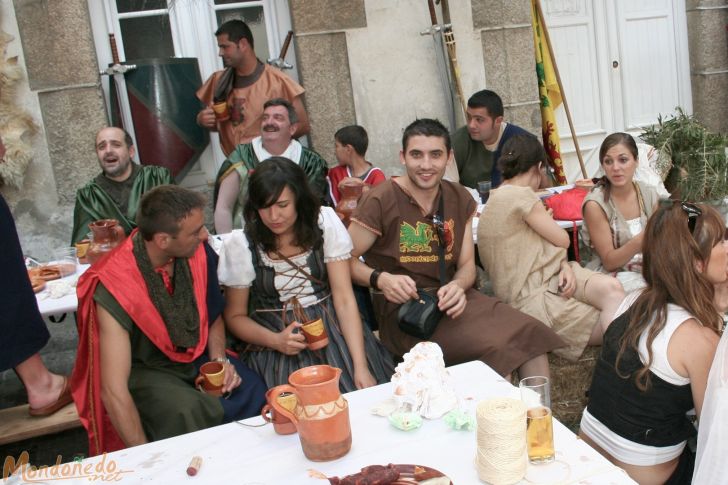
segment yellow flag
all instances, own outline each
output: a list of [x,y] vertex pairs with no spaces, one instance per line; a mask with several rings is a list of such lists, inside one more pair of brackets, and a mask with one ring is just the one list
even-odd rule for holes
[[562,98],[551,57],[550,48],[542,28],[544,21],[540,16],[536,3],[540,0],[531,0],[532,8],[532,20],[534,40],[537,76],[538,80],[543,139],[544,146],[548,156],[549,161],[555,172],[556,181],[560,184],[567,184],[560,152],[560,145],[558,129],[554,110],[562,103]]

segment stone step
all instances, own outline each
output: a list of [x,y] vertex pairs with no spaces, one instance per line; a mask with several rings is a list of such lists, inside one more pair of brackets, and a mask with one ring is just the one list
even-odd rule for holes
[[52,434],[82,426],[73,402],[51,415],[44,417],[33,417],[28,414],[28,404],[0,410],[0,446],[31,438]]

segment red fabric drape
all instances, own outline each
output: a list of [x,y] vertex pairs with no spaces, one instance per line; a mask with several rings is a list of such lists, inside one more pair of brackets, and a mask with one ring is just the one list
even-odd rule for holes
[[172,361],[189,363],[198,358],[207,347],[208,327],[207,302],[207,257],[202,243],[189,261],[200,320],[200,336],[196,347],[178,353],[169,336],[163,319],[150,300],[146,284],[139,270],[132,249],[136,228],[125,241],[113,251],[97,262],[79,278],[77,289],[78,300],[77,323],[79,342],[77,354],[71,380],[73,396],[81,422],[87,430],[89,438],[89,455],[92,456],[125,448],[109,419],[101,399],[101,380],[99,350],[99,329],[96,317],[96,306],[93,297],[97,285],[101,281],[144,334]]

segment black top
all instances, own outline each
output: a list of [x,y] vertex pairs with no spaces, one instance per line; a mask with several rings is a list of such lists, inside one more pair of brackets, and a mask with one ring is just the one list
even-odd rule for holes
[[589,403],[587,407],[589,413],[616,434],[633,442],[648,446],[661,447],[676,445],[696,434],[695,428],[686,416],[686,412],[694,407],[690,384],[682,385],[673,385],[650,372],[651,386],[647,391],[640,391],[635,384],[635,374],[643,365],[636,351],[627,348],[620,361],[620,375],[629,377],[623,378],[616,372],[615,363],[619,347],[619,340],[627,328],[631,312],[629,310],[617,318],[604,334],[604,343],[595,370],[589,393]]
[[4,272],[4,277],[0,279],[0,343],[0,371],[13,368],[42,349],[51,337],[39,312],[36,299],[25,267],[23,255],[13,218],[5,199],[0,194],[0,266]]

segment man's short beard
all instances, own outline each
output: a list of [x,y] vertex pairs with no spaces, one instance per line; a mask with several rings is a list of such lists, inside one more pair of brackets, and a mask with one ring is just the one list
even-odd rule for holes
[[124,164],[119,164],[117,168],[113,169],[109,169],[102,165],[102,169],[106,177],[113,178],[118,177],[125,173],[128,169],[132,162],[129,160]]

